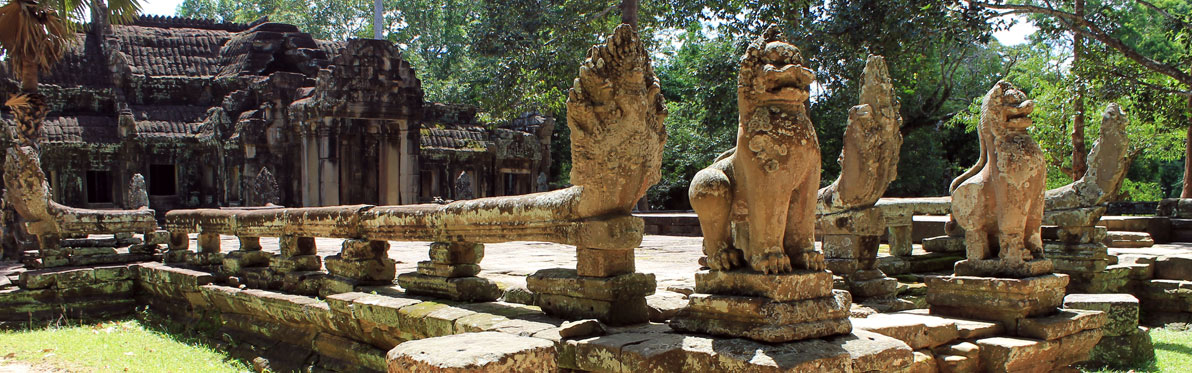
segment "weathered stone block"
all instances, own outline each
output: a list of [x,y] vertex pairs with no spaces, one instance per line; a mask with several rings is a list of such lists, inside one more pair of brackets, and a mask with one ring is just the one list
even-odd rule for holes
[[880,334],[903,341],[914,349],[932,348],[950,342],[960,337],[955,323],[947,319],[930,316],[901,313],[878,313],[865,318],[852,319],[854,328]]
[[1061,341],[1043,341],[1030,339],[1001,337],[979,339],[975,342],[980,348],[980,363],[982,371],[1003,373],[1004,372],[1037,372],[1041,373],[1050,372],[1053,367],[1052,362],[1060,356]]
[[913,351],[913,361],[906,371],[908,373],[936,373],[940,371],[935,357],[931,351]]
[[594,318],[611,325],[628,325],[642,323],[649,321],[649,312],[645,297],[627,298],[616,300],[603,300],[588,298],[583,298],[557,294],[538,293],[536,303],[546,314],[568,319],[577,319]]
[[925,238],[922,245],[924,250],[933,253],[961,253],[965,252],[965,245],[963,237],[942,236]]
[[426,295],[462,301],[483,302],[497,300],[501,295],[501,291],[497,285],[486,279],[478,277],[467,277],[449,278],[434,276],[429,276],[418,273],[404,273],[397,276],[398,284],[409,293]]
[[632,273],[610,277],[591,277],[578,275],[576,270],[561,268],[539,270],[527,277],[527,287],[530,291],[540,294],[547,294],[564,295],[572,297],[611,301],[635,298],[642,298],[655,292],[655,282],[653,274]]
[[1131,331],[1117,336],[1103,336],[1091,352],[1089,362],[1094,364],[1103,365],[1113,368],[1132,368],[1146,363],[1155,358],[1155,349],[1146,327],[1134,327]]
[[484,245],[477,243],[455,242],[432,242],[429,251],[429,255],[432,262],[443,264],[479,264],[483,258],[484,254]]
[[1165,279],[1187,281],[1192,281],[1192,256],[1168,256],[1164,257],[1160,257],[1155,261],[1154,268],[1154,276],[1158,279]]
[[769,298],[780,302],[825,297],[832,294],[832,274],[827,271],[796,271],[782,274],[770,275],[745,270],[729,271],[714,271],[705,270],[695,273],[696,285],[695,293],[748,296],[757,296]]
[[449,278],[464,277],[470,277],[475,276],[480,273],[481,269],[479,265],[473,264],[444,264],[431,261],[422,261],[417,263],[417,272],[423,275]]
[[876,333],[859,330],[855,330],[850,333],[830,338],[827,342],[839,346],[848,352],[852,361],[852,372],[881,372],[894,370],[912,365],[915,359],[915,355],[912,350],[899,340]]
[[391,284],[396,277],[395,260],[386,258],[382,259],[346,259],[338,255],[329,256],[323,261],[329,274],[357,280],[360,285],[376,284]]
[[591,248],[577,247],[577,263],[576,268],[577,272],[580,276],[597,277],[610,277],[625,274],[635,273],[635,265],[634,252],[632,249],[626,250],[610,250]]
[[1124,335],[1134,331],[1139,322],[1139,300],[1130,294],[1070,294],[1064,297],[1064,308],[1103,311],[1108,319],[1102,329],[1105,336],[1111,337]]
[[529,337],[524,337],[494,332],[479,332],[423,339],[401,343],[387,353],[389,372],[551,372],[557,369],[555,344],[547,340]]
[[1015,320],[1027,317],[1052,313],[1062,304],[1065,286],[1068,282],[1068,275],[1051,274],[1047,275],[1020,279],[958,276],[930,276],[926,278],[928,293],[926,299],[932,314],[961,317],[968,317],[1005,323],[1008,328],[1015,330]]
[[983,259],[979,260],[967,259],[956,263],[954,267],[955,276],[964,276],[993,277],[1025,278],[1030,277],[1041,276],[1052,272],[1054,268],[1054,263],[1047,259],[1038,259],[1022,262],[1014,263],[998,259]]
[[722,295],[694,294],[688,298],[689,306],[680,313],[689,317],[714,318],[768,324],[786,324],[827,319],[847,318],[851,301],[850,293],[836,290],[832,296],[793,301],[781,302],[766,298]]
[[669,322],[671,327],[680,331],[691,332],[730,337],[741,337],[764,342],[777,343],[816,338],[848,333],[852,331],[851,323],[847,318],[839,319],[828,319],[788,324],[760,324],[752,322],[706,318],[689,317],[681,313]]
[[1069,336],[1085,330],[1100,328],[1106,323],[1106,314],[1100,311],[1065,309],[1056,314],[1023,319],[1018,322],[1016,335],[1026,337],[1048,340],[1054,340]]

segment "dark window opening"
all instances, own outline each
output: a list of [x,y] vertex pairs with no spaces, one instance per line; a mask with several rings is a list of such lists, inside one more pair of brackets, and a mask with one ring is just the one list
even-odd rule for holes
[[87,171],[86,176],[86,184],[87,199],[88,203],[113,203],[113,186],[111,172],[107,171]]
[[419,195],[423,198],[429,200],[432,196],[433,191],[432,188],[432,175],[430,171],[426,170],[422,170],[419,175],[420,183],[420,191]]
[[148,194],[156,196],[172,196],[177,194],[176,187],[176,178],[174,165],[149,165]]

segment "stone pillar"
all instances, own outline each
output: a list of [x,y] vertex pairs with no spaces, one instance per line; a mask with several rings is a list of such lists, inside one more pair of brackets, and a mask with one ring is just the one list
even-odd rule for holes
[[332,149],[337,145],[331,137],[329,128],[320,128],[318,134],[318,142],[319,196],[319,206],[333,206],[339,204],[339,174],[336,160],[332,158]]
[[400,198],[401,194],[402,180],[400,176],[400,147],[401,139],[397,134],[390,132],[385,132],[382,136],[380,144],[380,149],[379,162],[381,169],[378,175],[379,194],[379,200],[382,205],[397,205],[402,204]]
[[897,280],[887,277],[877,266],[877,251],[880,244],[881,236],[885,231],[885,217],[879,208],[867,208],[822,216],[818,219],[823,230],[823,248],[827,267],[836,275],[843,277],[853,297],[860,301],[874,300],[884,303],[894,302],[897,289]]
[[301,150],[302,154],[301,175],[302,195],[302,206],[309,207],[317,206],[319,202],[319,195],[318,154],[317,143],[313,136],[303,133],[302,136]]
[[199,233],[197,241],[198,245],[198,252],[190,253],[187,257],[186,261],[189,266],[205,269],[213,272],[217,271],[222,264],[223,256],[221,252],[220,235],[217,233]]
[[625,325],[647,322],[649,318],[645,297],[655,292],[656,282],[653,274],[636,273],[632,249],[617,250],[577,247],[577,268],[573,270],[564,268],[544,269],[531,274],[527,279],[527,289],[535,293],[536,304],[546,313],[572,319],[595,318],[612,325]]
[[399,167],[400,199],[401,204],[418,204],[418,188],[419,184],[418,165],[418,159],[419,145],[417,139],[418,133],[417,129],[410,128],[413,124],[406,120],[398,120],[399,131],[400,151]]
[[913,254],[913,211],[904,210],[893,212],[886,210],[885,215],[885,221],[888,233],[887,240],[889,247],[891,256],[901,257],[910,256]]
[[168,250],[164,255],[164,262],[167,264],[176,264],[186,262],[187,254],[189,251],[189,238],[187,232],[170,232],[169,240],[167,246]]
[[326,274],[320,271],[322,267],[322,260],[317,254],[317,248],[313,237],[283,236],[279,238],[280,254],[272,258],[270,265],[271,275],[267,283],[269,288],[277,288],[294,293],[304,295],[314,295],[318,294],[322,279]]
[[398,283],[407,293],[427,295],[461,301],[484,302],[496,300],[502,295],[501,291],[492,281],[476,276],[480,271],[479,264],[484,254],[484,244],[457,242],[435,242],[430,245],[429,255],[431,260],[418,262],[416,272],[403,273],[397,277]]
[[272,254],[262,251],[258,237],[248,237],[242,236],[238,238],[240,245],[239,249],[227,253],[223,259],[223,270],[226,274],[240,278],[241,282],[253,288],[267,288],[267,274],[264,273],[268,268]]
[[396,276],[395,261],[386,255],[390,244],[386,241],[375,241],[359,239],[345,239],[342,245],[342,250],[340,254],[327,257],[324,263],[329,274],[320,291],[321,296],[355,291],[357,286],[384,285],[391,285]]

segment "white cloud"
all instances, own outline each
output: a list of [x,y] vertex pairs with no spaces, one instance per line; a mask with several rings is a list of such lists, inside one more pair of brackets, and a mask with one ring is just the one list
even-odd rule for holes
[[1009,46],[1027,43],[1027,37],[1039,29],[1034,26],[1031,22],[1024,17],[1020,16],[1004,16],[1001,18],[1015,21],[1014,25],[1007,30],[996,31],[993,35],[1001,44]]

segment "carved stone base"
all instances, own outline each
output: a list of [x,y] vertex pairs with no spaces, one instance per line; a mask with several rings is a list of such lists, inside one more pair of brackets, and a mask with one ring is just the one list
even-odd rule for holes
[[932,314],[987,320],[1000,322],[1009,330],[1015,330],[1019,320],[1029,317],[1054,314],[1062,304],[1066,285],[1069,280],[1067,275],[1059,274],[1049,274],[1040,276],[1017,279],[1013,278],[976,277],[966,276],[930,276],[926,278],[927,292],[926,300]]
[[689,296],[689,304],[671,319],[670,326],[679,331],[702,333],[721,336],[742,337],[765,342],[786,342],[849,333],[852,327],[848,319],[852,298],[848,292],[832,290],[832,274],[827,271],[797,271],[785,274],[769,275],[746,270],[726,271],[705,271],[696,272],[696,293]]
[[1022,262],[1011,262],[999,259],[982,259],[978,260],[966,259],[956,263],[954,267],[955,276],[997,277],[1016,278],[1025,278],[1044,275],[1053,272],[1054,266],[1053,262],[1047,259],[1038,259]]
[[599,277],[579,276],[575,269],[555,268],[540,270],[527,277],[527,289],[536,294],[537,304],[548,314],[571,319],[595,318],[612,325],[626,325],[646,322],[650,318],[644,297],[655,292],[656,283],[653,274],[632,273],[608,277]]
[[850,333],[852,329],[848,316],[851,303],[850,293],[843,291],[834,291],[831,296],[801,300],[781,302],[761,297],[749,297],[725,295],[693,294],[689,299],[689,305],[670,321],[670,327],[680,331],[732,337],[742,337],[765,342],[778,343]]
[[427,275],[420,273],[413,272],[397,275],[397,282],[408,294],[424,295],[461,301],[480,302],[494,301],[500,297],[502,292],[496,284],[486,279],[474,276],[451,278]]
[[384,285],[391,284],[396,277],[395,260],[386,258],[378,259],[346,259],[338,255],[325,257],[324,263],[329,274],[355,280],[358,285]]

